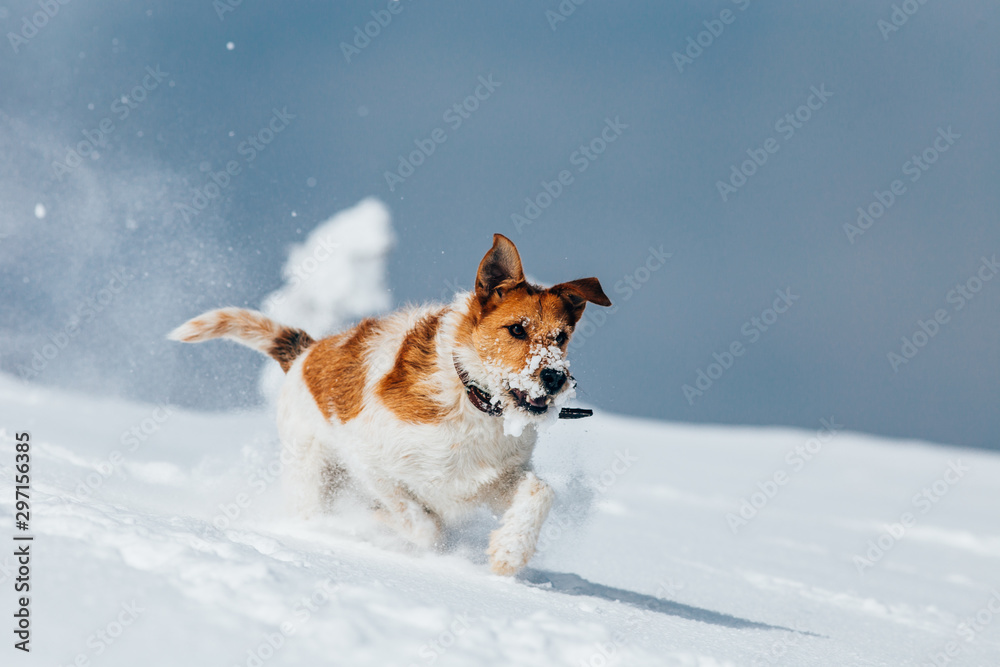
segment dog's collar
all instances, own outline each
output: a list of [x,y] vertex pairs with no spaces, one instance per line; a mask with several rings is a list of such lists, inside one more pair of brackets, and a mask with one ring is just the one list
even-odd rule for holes
[[466,394],[473,405],[482,412],[491,416],[501,416],[503,411],[500,405],[492,403],[490,394],[472,382],[467,371],[462,368],[457,358],[453,355],[454,366],[460,380],[466,388]]
[[[466,394],[474,407],[486,414],[492,416],[501,416],[503,412],[502,406],[493,403],[491,395],[472,381],[468,373],[461,365],[455,355],[453,355],[454,366],[459,378],[466,390]],[[577,419],[593,416],[593,410],[581,408],[561,408],[558,419]]]

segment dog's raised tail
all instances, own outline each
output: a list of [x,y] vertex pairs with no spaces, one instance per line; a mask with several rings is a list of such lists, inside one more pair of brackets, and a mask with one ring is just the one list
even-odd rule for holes
[[182,342],[194,343],[219,338],[226,338],[238,342],[270,356],[277,361],[286,373],[296,359],[316,341],[303,330],[281,325],[257,311],[237,308],[224,308],[207,312],[192,319],[178,327],[168,334],[168,338]]

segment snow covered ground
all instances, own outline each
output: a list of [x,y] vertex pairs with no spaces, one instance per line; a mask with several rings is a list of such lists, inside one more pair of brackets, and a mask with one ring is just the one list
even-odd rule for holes
[[276,432],[268,413],[203,414],[64,393],[0,376],[0,494],[2,607],[10,627],[14,605],[12,559],[14,433],[31,432],[33,476],[32,653],[15,652],[10,628],[4,628],[3,665],[500,665],[850,665],[1000,665],[1000,535],[995,513],[1000,499],[1000,456],[911,442],[889,442],[852,433],[827,414],[815,433],[790,430],[695,427],[598,415],[591,420],[558,423],[541,438],[536,467],[560,495],[531,568],[516,580],[490,575],[482,552],[493,520],[484,513],[451,533],[444,553],[414,553],[359,515],[304,522],[287,518],[280,504]]

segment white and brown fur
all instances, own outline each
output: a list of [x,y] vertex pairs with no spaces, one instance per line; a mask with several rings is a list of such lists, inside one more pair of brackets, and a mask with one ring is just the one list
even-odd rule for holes
[[[488,551],[492,571],[509,576],[523,567],[534,554],[537,537],[553,501],[553,490],[532,472],[530,461],[538,433],[533,424],[557,409],[556,402],[573,389],[570,378],[554,391],[541,380],[544,363],[538,364],[537,350],[544,348],[560,359],[587,302],[611,305],[596,277],[573,281],[545,289],[526,283],[515,244],[496,233],[493,246],[480,263],[474,292],[457,294],[451,304],[407,308],[379,318],[365,319],[351,329],[315,342],[306,332],[277,324],[258,312],[233,308],[211,311],[188,321],[169,335],[177,341],[198,342],[220,337],[235,340],[273,357],[287,374],[278,402],[277,423],[286,462],[283,483],[299,513],[307,516],[325,510],[331,497],[348,485],[366,495],[380,518],[411,542],[427,548],[439,543],[442,528],[484,503],[503,515],[501,526],[492,533]],[[473,406],[455,366],[460,366],[474,384],[490,393],[504,412],[518,411],[532,422],[517,435],[504,435],[503,419]],[[503,379],[520,373],[520,392]]]

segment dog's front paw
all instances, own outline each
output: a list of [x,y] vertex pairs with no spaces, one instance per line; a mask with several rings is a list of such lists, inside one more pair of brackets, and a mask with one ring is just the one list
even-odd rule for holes
[[534,540],[528,539],[521,535],[507,531],[502,527],[491,533],[489,547],[487,551],[490,558],[490,568],[496,575],[511,576],[515,574],[525,566],[534,554],[535,550]]

